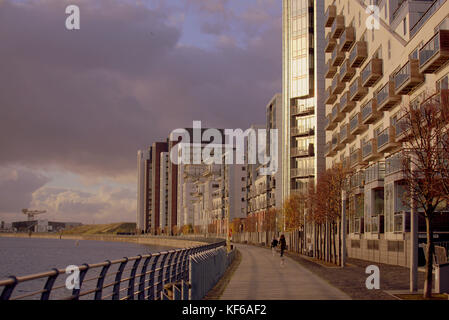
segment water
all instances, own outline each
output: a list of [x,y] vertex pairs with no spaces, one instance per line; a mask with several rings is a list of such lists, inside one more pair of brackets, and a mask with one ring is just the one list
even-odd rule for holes
[[[68,265],[82,265],[84,262],[89,264],[101,262],[107,260],[114,260],[126,257],[131,257],[141,254],[147,254],[153,252],[165,251],[174,248],[170,247],[144,245],[121,242],[110,242],[83,240],[47,239],[28,238],[0,238],[0,281],[11,275],[20,276],[47,271],[53,268],[61,268],[65,269]],[[15,291],[16,295],[30,292],[31,289],[41,289],[46,280],[33,280],[38,283],[19,284]],[[0,287],[0,293],[4,289]],[[62,275],[60,280],[63,281]]]

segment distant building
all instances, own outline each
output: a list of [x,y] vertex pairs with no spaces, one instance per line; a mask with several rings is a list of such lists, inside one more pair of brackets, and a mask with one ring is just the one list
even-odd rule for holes
[[45,220],[33,220],[29,221],[20,221],[12,223],[12,229],[17,232],[30,232],[28,231],[37,232],[57,232],[82,225],[81,223],[71,222],[57,222]]

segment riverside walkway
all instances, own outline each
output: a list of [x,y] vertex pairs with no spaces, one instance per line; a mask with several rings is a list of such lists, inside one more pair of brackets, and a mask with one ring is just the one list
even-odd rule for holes
[[280,266],[280,257],[278,252],[273,256],[270,250],[253,246],[236,244],[236,246],[242,255],[242,260],[222,295],[220,299],[227,300],[260,300],[264,299],[271,300],[339,300],[350,299],[350,297],[300,265],[292,259],[285,257],[285,265]]

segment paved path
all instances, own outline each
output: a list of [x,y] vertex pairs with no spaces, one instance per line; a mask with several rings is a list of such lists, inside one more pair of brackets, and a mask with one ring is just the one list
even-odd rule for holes
[[333,300],[350,299],[347,295],[312,273],[290,258],[285,257],[285,265],[280,267],[280,258],[278,252],[274,257],[269,250],[253,246],[243,245],[236,245],[242,255],[242,260],[238,268],[235,272],[221,297],[224,300],[320,300],[329,299]]

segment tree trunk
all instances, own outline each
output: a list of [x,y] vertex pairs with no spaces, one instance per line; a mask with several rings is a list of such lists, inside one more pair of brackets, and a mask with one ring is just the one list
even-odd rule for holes
[[335,226],[338,224],[334,223],[333,224],[333,251],[334,249],[333,254],[333,262],[334,264],[338,264],[337,258],[336,247],[336,233]]
[[433,277],[432,273],[433,267],[433,257],[434,253],[433,234],[432,222],[428,214],[426,214],[426,225],[427,237],[426,260],[425,276],[424,293],[424,298],[431,298],[432,292],[432,283]]
[[342,259],[341,255],[342,245],[342,238],[341,229],[342,231],[341,219],[339,219],[338,224],[338,235],[339,239],[338,244],[339,245],[338,264],[340,266],[342,266]]

